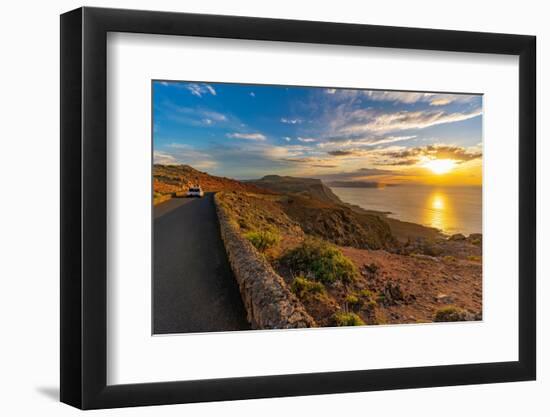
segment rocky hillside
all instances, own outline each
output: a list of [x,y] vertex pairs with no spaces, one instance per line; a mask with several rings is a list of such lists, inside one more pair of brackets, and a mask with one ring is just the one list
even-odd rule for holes
[[[232,207],[242,226],[246,224],[258,226],[256,223],[264,219],[274,227],[281,229],[281,225],[276,222],[284,217],[305,233],[327,240],[335,244],[367,249],[392,249],[396,242],[387,223],[379,216],[354,210],[343,202],[326,186],[319,179],[301,178],[273,175],[266,176],[259,180],[243,182],[227,178],[214,176],[197,170],[187,165],[154,165],[154,183],[155,201],[162,202],[165,196],[179,196],[184,194],[190,186],[198,184],[207,192],[226,191],[227,195],[223,200]],[[251,227],[250,229],[264,229],[266,227]],[[294,234],[288,233],[287,238]]]
[[381,249],[388,249],[393,248],[396,242],[386,221],[379,216],[359,210],[355,210],[343,202],[319,179],[291,177],[287,176],[269,175],[257,180],[249,181],[254,185],[286,195],[286,199],[281,199],[280,204],[285,213],[302,227],[304,232],[327,240],[338,245],[350,246],[358,248]]
[[224,193],[220,200],[235,217],[236,222],[245,231],[277,229],[286,240],[306,234],[324,239],[337,245],[348,246],[365,249],[391,249],[395,246],[396,242],[388,225],[378,216],[358,213],[345,206],[319,200],[297,194],[281,194],[276,196],[235,193]]
[[188,165],[161,165],[155,164],[153,168],[153,187],[155,194],[166,195],[173,195],[177,193],[183,193],[187,191],[189,187],[199,184],[205,192],[224,191],[236,191],[258,193],[269,193],[268,191],[261,189],[252,184],[246,183],[228,178],[215,176],[209,174],[195,169]]
[[310,197],[322,202],[334,203],[339,204],[343,204],[341,200],[319,179],[290,177],[290,176],[269,175],[257,180],[246,181],[250,184],[253,184],[261,188],[285,194],[301,194],[299,195]]
[[390,249],[394,247],[396,242],[387,223],[379,217],[375,215],[357,212],[342,204],[321,201],[316,199],[299,195],[291,195],[280,203],[282,208],[289,217],[300,224],[305,233],[325,239],[337,245],[368,249]]

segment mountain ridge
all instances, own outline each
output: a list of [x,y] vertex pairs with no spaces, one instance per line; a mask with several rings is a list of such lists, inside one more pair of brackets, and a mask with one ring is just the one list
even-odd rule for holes
[[156,194],[175,196],[180,193],[185,193],[190,187],[198,185],[206,192],[229,191],[235,191],[259,193],[266,193],[270,194],[270,192],[259,188],[253,184],[248,184],[244,182],[225,177],[216,176],[196,169],[188,165],[169,165],[155,164],[153,167],[153,189]]
[[267,175],[259,179],[253,180],[247,180],[246,182],[271,191],[282,193],[288,193],[311,197],[323,202],[333,203],[343,205],[346,204],[341,201],[339,197],[334,194],[330,188],[323,183],[320,179],[300,177],[273,175]]

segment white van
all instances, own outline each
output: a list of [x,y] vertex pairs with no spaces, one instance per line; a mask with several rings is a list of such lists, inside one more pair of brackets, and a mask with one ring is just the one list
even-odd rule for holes
[[195,187],[190,187],[188,191],[187,192],[187,197],[199,197],[199,198],[204,196],[204,193],[201,187],[199,186],[193,186]]

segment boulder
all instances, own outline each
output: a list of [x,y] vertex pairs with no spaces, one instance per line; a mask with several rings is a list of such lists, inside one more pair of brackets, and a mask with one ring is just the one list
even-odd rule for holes
[[445,294],[442,293],[437,295],[436,300],[438,303],[447,304],[451,304],[454,302],[454,298],[452,296]]
[[386,283],[382,292],[383,296],[383,304],[388,305],[395,305],[400,302],[404,301],[404,294],[399,284],[398,283],[394,283],[390,281]]

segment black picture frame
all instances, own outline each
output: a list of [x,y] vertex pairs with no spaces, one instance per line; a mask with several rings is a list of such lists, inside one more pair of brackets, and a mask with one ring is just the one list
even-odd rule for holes
[[[61,354],[61,401],[82,409],[89,409],[322,394],[532,380],[536,378],[536,71],[536,38],[532,36],[302,21],[97,8],[84,7],[61,15]],[[519,361],[505,362],[299,374],[120,385],[107,385],[106,247],[107,243],[107,172],[106,49],[108,32],[120,32],[328,44],[515,55],[519,57]]]

